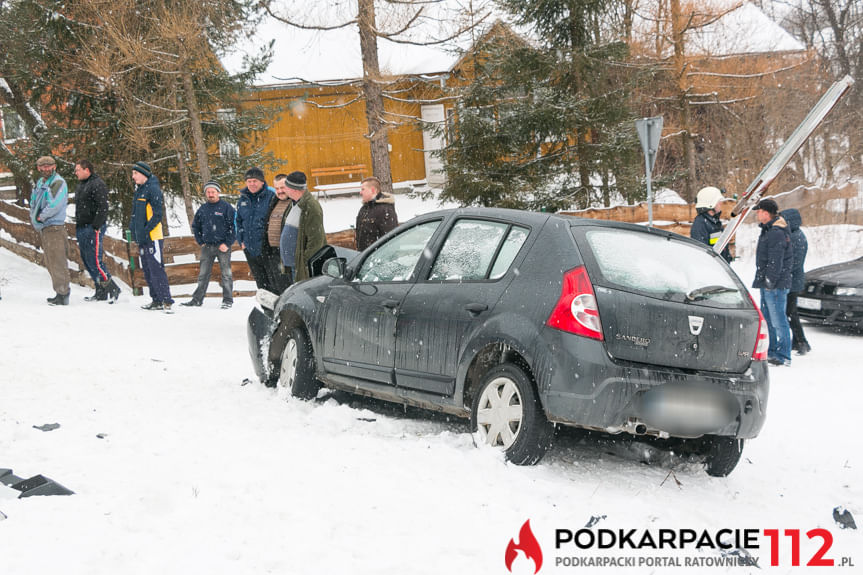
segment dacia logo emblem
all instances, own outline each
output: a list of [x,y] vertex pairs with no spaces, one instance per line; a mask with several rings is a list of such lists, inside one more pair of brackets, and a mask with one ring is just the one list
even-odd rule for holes
[[688,316],[689,324],[689,328],[692,335],[697,336],[700,334],[704,323],[704,318],[697,316]]

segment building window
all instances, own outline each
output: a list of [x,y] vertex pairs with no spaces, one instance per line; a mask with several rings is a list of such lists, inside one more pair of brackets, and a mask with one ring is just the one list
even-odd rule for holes
[[2,126],[2,136],[4,141],[9,142],[20,139],[26,139],[27,136],[25,126],[19,115],[8,107],[0,108],[0,126]]
[[[233,137],[227,135],[220,138],[219,143],[219,149],[221,158],[225,160],[235,160],[239,158],[240,152],[239,145]],[[217,111],[217,116],[220,124],[224,126],[226,132],[231,133],[230,125],[236,120],[236,112],[232,109],[222,109]]]

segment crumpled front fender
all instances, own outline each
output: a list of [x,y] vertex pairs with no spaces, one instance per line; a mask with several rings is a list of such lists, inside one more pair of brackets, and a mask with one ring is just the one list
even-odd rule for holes
[[270,363],[267,359],[270,344],[273,332],[276,326],[272,319],[256,306],[248,316],[247,333],[249,351],[253,366],[260,381],[268,385],[273,384],[270,380],[273,376]]

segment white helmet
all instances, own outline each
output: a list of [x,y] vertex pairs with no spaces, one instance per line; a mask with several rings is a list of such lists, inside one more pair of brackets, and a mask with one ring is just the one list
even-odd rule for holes
[[696,209],[714,209],[718,202],[725,200],[725,199],[720,190],[716,187],[708,186],[699,190],[696,196]]

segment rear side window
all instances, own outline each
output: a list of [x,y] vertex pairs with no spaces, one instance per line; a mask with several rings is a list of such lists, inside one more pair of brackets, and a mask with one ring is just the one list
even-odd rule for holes
[[701,301],[731,306],[748,305],[746,295],[741,292],[737,279],[729,269],[721,263],[720,259],[695,246],[668,238],[630,230],[612,229],[594,229],[584,233],[594,260],[604,280],[621,288],[672,301]]
[[408,281],[417,265],[430,239],[440,224],[440,219],[414,226],[396,236],[380,246],[366,258],[353,281],[361,282],[391,282]]
[[502,222],[466,219],[462,219],[456,222],[442,246],[433,266],[428,279],[432,281],[465,281],[491,279],[498,279],[506,273],[528,236],[528,229]]

